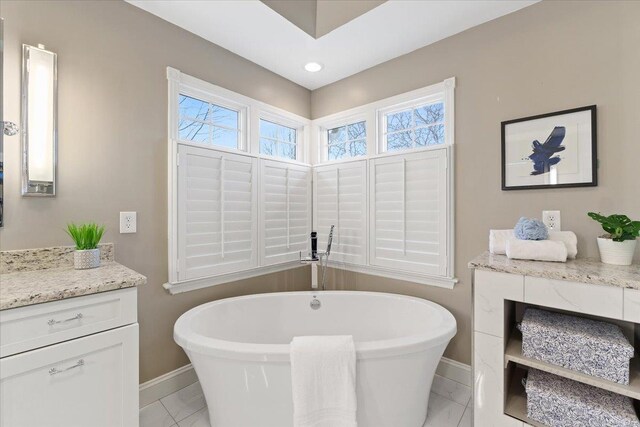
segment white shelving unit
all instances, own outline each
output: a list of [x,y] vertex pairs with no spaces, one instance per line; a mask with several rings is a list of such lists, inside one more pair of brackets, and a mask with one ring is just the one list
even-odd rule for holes
[[[485,270],[475,264],[473,292],[473,360],[474,382],[474,426],[506,426],[510,427],[545,426],[527,418],[525,389],[521,382],[528,368],[534,368],[633,398],[636,408],[640,415],[640,314],[637,303],[640,299],[640,275],[637,275],[639,289],[611,285],[605,281],[601,284],[593,283],[584,283],[550,278],[554,273],[552,263],[533,263],[532,269],[537,275],[527,275],[526,263],[520,262],[515,270],[520,274],[500,271],[494,266],[486,266]],[[623,385],[522,356],[522,336],[515,326],[526,306],[533,306],[574,315],[594,318],[619,324],[636,349],[636,355],[631,364],[630,385]],[[540,264],[552,264],[549,271],[541,273]],[[512,265],[503,262],[505,270],[514,269]]]

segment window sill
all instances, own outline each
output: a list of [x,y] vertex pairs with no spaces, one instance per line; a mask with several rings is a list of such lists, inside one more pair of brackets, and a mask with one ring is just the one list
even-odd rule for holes
[[170,283],[166,283],[162,286],[172,295],[228,283],[268,274],[300,267],[305,267],[298,261],[280,264],[258,267],[247,270],[215,276],[194,279]]
[[329,261],[329,267],[336,269],[350,271],[369,275],[378,276],[399,280],[426,285],[449,289],[453,289],[456,283],[458,283],[458,279],[454,277],[445,277],[441,276],[425,275],[413,272],[400,271],[383,267],[370,265],[358,265],[333,261]]

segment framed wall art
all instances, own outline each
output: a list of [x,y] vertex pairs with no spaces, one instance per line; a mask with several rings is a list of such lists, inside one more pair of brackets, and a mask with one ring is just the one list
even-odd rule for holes
[[596,105],[583,107],[501,122],[502,150],[502,190],[534,189],[593,186],[597,186],[597,146]]

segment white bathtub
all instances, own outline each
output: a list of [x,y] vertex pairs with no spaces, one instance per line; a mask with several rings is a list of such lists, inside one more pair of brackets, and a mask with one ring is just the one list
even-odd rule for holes
[[[338,291],[294,292],[261,294],[220,300],[196,307],[181,316],[174,326],[174,339],[188,354],[203,388],[213,427],[291,427],[293,415],[289,350],[289,344],[294,336],[313,335],[354,335],[357,355],[357,418],[359,427],[421,427],[425,421],[430,390],[437,365],[449,341],[456,334],[456,322],[452,314],[439,305],[423,299],[384,293]],[[321,306],[312,310],[311,303],[316,298]]]

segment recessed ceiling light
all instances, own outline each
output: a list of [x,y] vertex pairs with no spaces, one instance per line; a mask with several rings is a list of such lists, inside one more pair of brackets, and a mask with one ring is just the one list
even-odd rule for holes
[[317,72],[321,70],[322,70],[323,66],[322,64],[315,62],[310,62],[306,64],[304,68],[309,72]]

